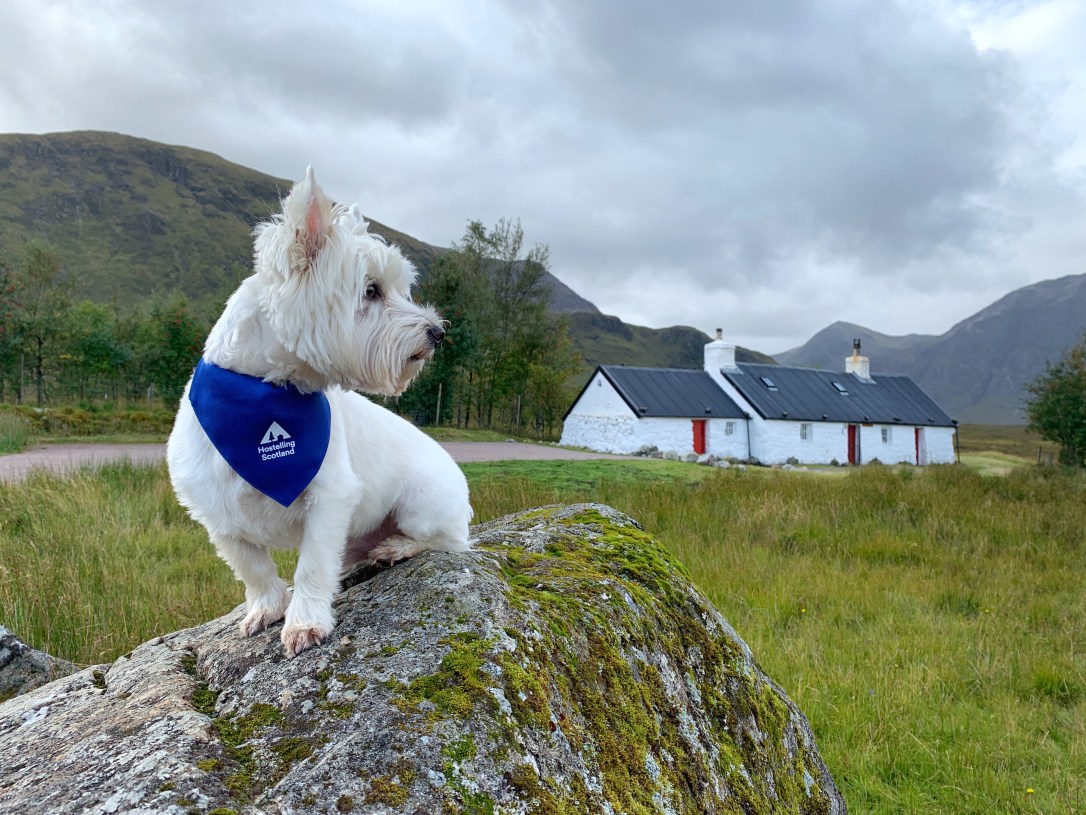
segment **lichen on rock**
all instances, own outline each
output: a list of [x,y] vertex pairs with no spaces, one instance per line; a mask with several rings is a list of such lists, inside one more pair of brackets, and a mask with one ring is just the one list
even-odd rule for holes
[[327,643],[292,660],[282,658],[277,628],[245,640],[236,631],[242,611],[147,643],[96,676],[89,669],[0,705],[0,759],[8,769],[0,794],[2,812],[437,813],[541,813],[843,813],[845,805],[822,761],[805,718],[757,665],[747,647],[691,582],[682,566],[631,519],[601,504],[527,510],[474,528],[475,551],[458,555],[429,552],[351,584],[337,599],[338,626]]

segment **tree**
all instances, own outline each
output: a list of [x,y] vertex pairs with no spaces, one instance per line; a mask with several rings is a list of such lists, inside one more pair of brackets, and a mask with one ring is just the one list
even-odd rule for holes
[[446,334],[440,350],[426,367],[422,376],[402,398],[399,407],[421,424],[463,423],[463,399],[470,387],[464,373],[474,370],[479,347],[479,322],[484,294],[480,279],[464,273],[451,255],[442,255],[432,264],[418,294],[419,301],[435,305],[446,322]]
[[40,243],[31,243],[26,246],[23,263],[11,277],[11,300],[12,324],[20,350],[26,354],[32,364],[37,404],[42,406],[46,399],[46,375],[61,352],[61,346],[67,323],[66,317],[70,309],[71,281],[64,278],[57,254],[50,248]]
[[477,359],[475,396],[477,420],[484,426],[494,426],[496,410],[504,414],[504,424],[515,429],[520,428],[529,375],[533,365],[540,361],[557,323],[547,311],[551,294],[546,278],[549,262],[549,248],[537,244],[525,254],[523,230],[519,222],[502,219],[489,231],[478,221],[471,222],[461,243],[454,248],[462,266],[470,268],[473,276],[481,280],[486,297],[478,304],[479,352]]
[[539,244],[526,251],[521,223],[502,219],[490,230],[477,221],[470,222],[461,241],[435,263],[420,291],[421,298],[432,302],[449,322],[446,344],[408,395],[404,406],[418,417],[433,417],[437,412],[437,395],[441,393],[440,420],[455,419],[457,426],[505,427],[515,431],[530,425],[540,434],[551,432],[561,404],[566,401],[565,382],[581,363],[567,336],[569,328],[548,310],[551,294],[548,279],[549,249]]
[[83,300],[71,309],[69,317],[69,328],[67,346],[67,359],[71,372],[69,378],[74,382],[68,393],[74,392],[83,400],[89,391],[93,394],[100,387],[115,398],[117,382],[125,364],[132,355],[132,349],[121,340],[118,322],[114,309],[107,306]]
[[13,374],[17,370],[21,344],[16,299],[17,286],[14,274],[4,260],[0,258],[0,402],[5,401],[6,392],[5,387],[8,381],[12,382],[18,396],[18,383]]
[[129,384],[142,389],[152,384],[158,396],[174,407],[179,400],[185,385],[199,359],[208,327],[191,312],[187,300],[182,296],[174,296],[167,300],[156,299],[144,303],[144,312],[129,319],[119,332],[135,351],[127,366]]
[[1029,429],[1040,434],[1045,439],[1060,444],[1059,460],[1062,464],[1086,468],[1086,334],[1078,343],[1065,351],[1056,363],[1046,365],[1046,372],[1026,387],[1029,394],[1026,406],[1029,422]]
[[524,414],[526,419],[529,417],[538,436],[553,437],[555,426],[570,404],[569,380],[581,368],[583,361],[574,348],[566,319],[560,319],[550,334],[540,359],[529,366],[526,388],[532,415]]

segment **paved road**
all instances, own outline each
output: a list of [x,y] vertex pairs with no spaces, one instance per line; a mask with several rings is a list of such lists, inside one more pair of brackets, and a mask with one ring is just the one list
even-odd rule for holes
[[[94,467],[112,461],[127,459],[137,462],[156,462],[165,458],[165,446],[160,444],[74,444],[70,445],[46,445],[25,452],[0,456],[0,481],[19,481],[35,469],[45,469],[56,472],[69,472],[87,466]],[[577,460],[626,457],[577,451],[552,446],[512,442],[446,442],[441,444],[459,462],[510,460]]]

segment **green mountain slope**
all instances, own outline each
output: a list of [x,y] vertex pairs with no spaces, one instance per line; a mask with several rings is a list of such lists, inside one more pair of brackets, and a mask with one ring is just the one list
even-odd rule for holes
[[[203,151],[167,145],[113,133],[75,132],[43,135],[0,134],[0,251],[7,257],[18,256],[27,240],[47,241],[59,254],[62,266],[74,280],[77,296],[126,306],[153,292],[180,290],[192,298],[229,293],[250,267],[252,225],[271,216],[292,182],[250,170]],[[372,228],[402,246],[416,264],[424,269],[441,250],[375,223]]]

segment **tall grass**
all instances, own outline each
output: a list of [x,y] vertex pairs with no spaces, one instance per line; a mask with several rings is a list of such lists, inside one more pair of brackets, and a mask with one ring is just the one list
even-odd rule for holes
[[0,409],[0,455],[20,452],[25,449],[32,435],[30,423],[26,418],[17,413]]
[[[810,719],[827,762],[855,813],[1077,813],[1086,809],[1086,597],[1086,477],[1052,468],[1022,468],[1002,478],[984,477],[963,467],[856,469],[841,475],[754,470],[717,471],[674,463],[613,461],[466,465],[478,521],[543,503],[601,500],[635,517],[688,565],[696,582],[750,644],[762,665],[788,692]],[[0,485],[0,621],[39,647],[83,663],[108,660],[150,637],[224,613],[242,600],[242,590],[206,542],[206,535],[177,508],[163,469],[119,465],[69,479],[41,476],[20,485]]]
[[[163,465],[152,467],[120,463],[68,477],[39,474],[20,484],[0,484],[0,622],[39,649],[84,664],[110,661],[150,637],[206,621],[225,613],[244,599],[242,587],[215,554],[203,529],[192,522],[177,504]],[[289,568],[293,555],[275,554]]]

